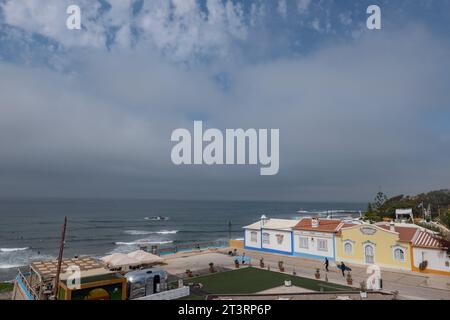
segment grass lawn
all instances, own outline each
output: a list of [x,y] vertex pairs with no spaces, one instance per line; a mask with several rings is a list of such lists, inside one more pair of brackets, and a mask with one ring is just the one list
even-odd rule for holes
[[265,290],[284,285],[284,280],[292,280],[292,285],[315,291],[320,291],[322,287],[324,291],[331,291],[348,290],[351,288],[323,281],[319,281],[311,279],[294,276],[252,267],[248,267],[231,271],[223,272],[184,280],[191,283],[201,283],[203,286],[202,290],[210,294],[239,294],[254,293]]
[[13,289],[13,284],[11,283],[0,283],[0,292],[5,292],[12,291]]

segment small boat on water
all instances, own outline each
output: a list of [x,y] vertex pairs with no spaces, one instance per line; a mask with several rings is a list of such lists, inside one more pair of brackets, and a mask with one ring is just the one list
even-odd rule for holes
[[159,216],[156,216],[152,217],[146,217],[145,220],[156,221],[162,221],[169,220],[169,217]]

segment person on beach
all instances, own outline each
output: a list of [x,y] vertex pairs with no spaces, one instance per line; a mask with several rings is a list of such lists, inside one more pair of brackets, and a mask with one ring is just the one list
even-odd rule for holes
[[327,272],[329,272],[329,261],[326,257],[325,259],[325,262],[324,263],[326,271]]

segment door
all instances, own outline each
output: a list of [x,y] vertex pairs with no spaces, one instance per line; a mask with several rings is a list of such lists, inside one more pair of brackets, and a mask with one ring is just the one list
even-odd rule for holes
[[159,293],[160,291],[160,277],[159,275],[155,275],[154,279],[153,280],[153,292],[155,293]]
[[146,296],[155,293],[154,288],[154,279],[153,277],[149,277],[146,279],[145,294]]
[[366,245],[365,248],[365,263],[370,264],[374,264],[374,247],[371,245]]

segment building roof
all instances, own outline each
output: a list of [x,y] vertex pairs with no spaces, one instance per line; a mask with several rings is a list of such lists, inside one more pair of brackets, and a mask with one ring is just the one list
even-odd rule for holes
[[259,221],[250,225],[243,227],[246,229],[251,229],[256,230],[265,229],[286,230],[290,230],[299,222],[298,220],[276,219],[267,219],[263,226],[262,221]]
[[[335,219],[318,219],[318,223],[319,223],[317,227],[313,227],[312,224],[312,218],[304,218],[293,228],[296,230],[318,231],[321,232],[329,232],[333,233],[338,231],[344,224],[341,220]],[[348,224],[348,226],[354,225],[352,224]]]
[[[420,232],[420,229],[415,227],[407,227],[395,225],[394,227],[396,232],[399,234],[399,241],[404,242],[412,242],[417,232]],[[382,223],[378,224],[376,224],[377,226],[389,231],[391,227],[390,224]]]
[[[66,272],[69,266],[75,266],[79,267],[81,272],[90,270],[103,268],[103,265],[99,262],[90,257],[79,257],[81,258],[63,259],[61,265],[61,274]],[[46,279],[56,278],[58,260],[54,260],[52,261],[37,261],[32,263],[31,267],[41,278]]]
[[428,232],[424,231],[420,231],[420,232],[415,239],[413,243],[413,246],[417,247],[428,248],[433,248],[439,249],[443,248],[439,240],[433,235]]

